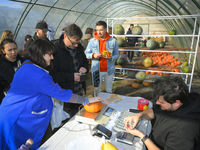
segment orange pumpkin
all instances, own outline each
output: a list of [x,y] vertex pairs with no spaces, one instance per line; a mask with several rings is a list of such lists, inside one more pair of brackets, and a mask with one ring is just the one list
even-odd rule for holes
[[132,86],[133,81],[131,80],[126,80],[126,84],[129,86]]
[[139,83],[137,83],[133,82],[132,85],[132,87],[137,89],[138,88],[140,87]]
[[99,113],[94,113],[86,111],[84,113],[84,117],[88,118],[92,118],[92,119],[96,118]]
[[152,82],[148,82],[145,81],[144,80],[142,84],[147,87],[151,85]]
[[102,106],[102,102],[94,102],[96,103],[91,103],[87,105],[84,106],[85,110],[89,112],[97,112],[101,110]]

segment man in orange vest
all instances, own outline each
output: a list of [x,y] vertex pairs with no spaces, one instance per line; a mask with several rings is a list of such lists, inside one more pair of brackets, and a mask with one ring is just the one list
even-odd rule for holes
[[[116,39],[111,37],[107,32],[107,26],[106,22],[102,21],[98,21],[96,24],[96,33],[94,33],[94,38],[89,41],[91,42],[89,42],[85,52],[86,56],[88,59],[92,59],[91,66],[91,71],[100,70],[100,83],[98,87],[98,92],[100,92],[101,88],[101,83],[104,77],[106,93],[107,92],[110,93],[112,93],[112,79],[114,75],[115,69],[114,60],[115,60],[119,57],[119,53],[117,41]],[[110,55],[103,55],[104,50],[109,51],[106,53],[110,53]]]

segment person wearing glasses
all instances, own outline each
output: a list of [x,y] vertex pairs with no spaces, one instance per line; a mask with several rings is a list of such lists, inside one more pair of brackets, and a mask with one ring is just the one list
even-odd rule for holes
[[28,48],[32,42],[36,40],[37,39],[41,38],[46,40],[49,41],[49,39],[47,37],[47,31],[51,31],[48,29],[48,26],[46,22],[42,20],[43,21],[39,21],[36,25],[36,31],[34,35],[27,41],[25,45],[25,50],[27,54],[28,52]]
[[[53,65],[54,67],[52,71],[50,71],[50,74],[53,78],[54,82],[58,83],[63,89],[70,89],[74,92],[72,93],[82,96],[83,94],[83,89],[86,93],[86,85],[85,81],[81,81],[80,79],[80,75],[83,74],[87,73],[89,69],[88,66],[88,61],[84,53],[84,48],[81,44],[80,42],[83,35],[83,34],[80,28],[75,24],[70,24],[70,25],[66,27],[64,32],[65,33],[60,36],[59,40],[55,41],[54,44],[55,45],[57,50],[55,54],[54,55]],[[72,104],[66,103],[64,104],[64,108],[68,113],[70,110],[71,117],[75,115],[78,111],[78,108],[81,106],[78,104]]]

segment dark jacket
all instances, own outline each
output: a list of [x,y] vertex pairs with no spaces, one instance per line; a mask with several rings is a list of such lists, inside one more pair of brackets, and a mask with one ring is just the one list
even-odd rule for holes
[[[50,74],[53,78],[54,82],[58,83],[62,88],[67,89],[72,89],[70,90],[74,91],[74,69],[73,58],[70,53],[65,47],[65,45],[63,41],[64,37],[62,34],[61,37],[60,36],[59,41],[57,41],[54,43],[57,49],[57,51],[54,55],[53,66],[53,70],[50,71]],[[79,68],[82,67],[86,68],[88,72],[89,69],[88,66],[88,61],[84,53],[84,47],[80,44],[79,44],[76,50],[78,51],[76,55],[79,62]],[[84,82],[82,82],[82,86],[86,93],[86,83]]]
[[17,61],[11,62],[10,61],[6,59],[4,55],[1,55],[0,60],[0,105],[1,103],[1,102],[4,97],[5,96],[3,92],[8,90],[10,87],[10,83],[12,82],[13,78],[13,77],[15,73],[14,67],[15,67],[19,66],[17,65],[18,63],[16,62],[20,61],[21,65],[25,60],[25,58],[21,57],[18,53],[16,60]]
[[181,107],[175,111],[167,112],[168,111],[163,111],[161,110],[159,105],[155,105],[153,108],[155,118],[152,121],[152,131],[150,135],[151,140],[161,149],[168,150],[194,150],[200,149],[199,146],[197,149],[197,146],[200,134],[200,95],[196,93],[191,93],[188,100],[184,103],[183,103]]
[[[40,38],[38,37],[36,31],[35,34],[26,42],[25,47],[25,52],[27,53],[28,52],[28,48],[32,42]],[[47,38],[42,38],[44,39],[48,41],[50,40]]]
[[[128,38],[127,42],[127,46],[135,46],[135,43],[138,42],[138,37],[126,37]],[[129,29],[131,28],[129,28],[126,34],[132,35],[132,31]]]

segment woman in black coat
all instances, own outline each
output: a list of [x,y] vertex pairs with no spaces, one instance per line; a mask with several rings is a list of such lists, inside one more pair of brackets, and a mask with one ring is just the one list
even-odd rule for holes
[[21,65],[25,60],[26,59],[22,57],[18,54],[18,50],[17,45],[12,39],[7,39],[9,38],[5,39],[1,42],[1,49],[3,53],[0,58],[0,105],[2,101],[2,100],[5,96],[5,94],[8,90],[10,87],[10,83],[12,82],[14,74],[16,71]]

